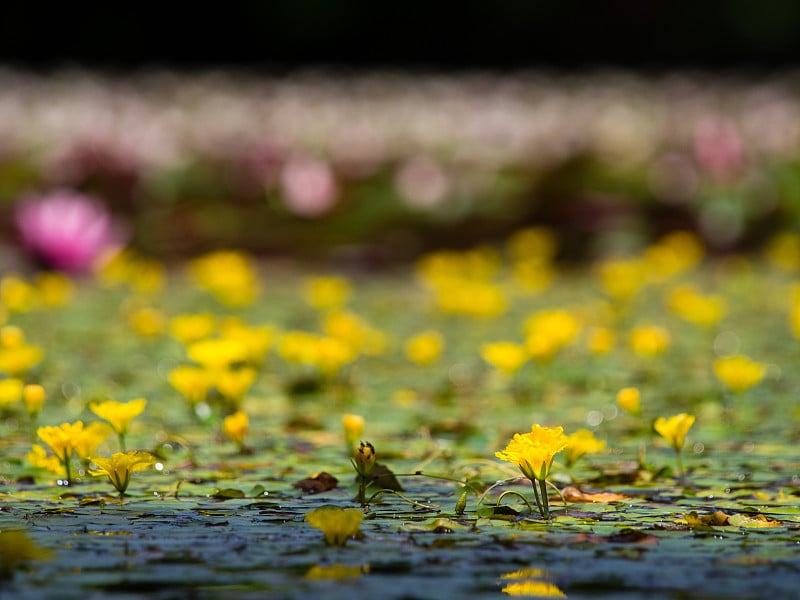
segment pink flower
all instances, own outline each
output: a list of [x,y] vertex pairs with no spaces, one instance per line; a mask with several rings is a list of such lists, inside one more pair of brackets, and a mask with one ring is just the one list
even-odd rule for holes
[[24,245],[36,258],[51,268],[73,272],[88,271],[97,259],[118,249],[124,244],[126,237],[123,228],[113,222],[107,209],[96,199],[68,190],[57,190],[42,196],[23,200],[16,210],[16,222]]
[[287,208],[294,214],[305,217],[319,217],[331,211],[337,202],[338,194],[338,186],[332,169],[328,163],[316,159],[304,157],[297,157],[286,163],[281,174],[281,187]]

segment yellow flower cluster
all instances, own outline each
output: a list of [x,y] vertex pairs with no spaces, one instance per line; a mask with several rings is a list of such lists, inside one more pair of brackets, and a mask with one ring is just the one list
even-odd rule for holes
[[132,249],[126,249],[116,253],[98,269],[97,277],[101,284],[108,286],[126,286],[136,293],[145,296],[151,296],[156,295],[162,291],[166,285],[167,279],[166,269],[162,263],[155,259],[141,256]]
[[223,250],[210,253],[195,259],[189,264],[189,273],[195,283],[200,287],[213,295],[219,302],[228,307],[234,308],[246,306],[252,303],[258,294],[259,286],[258,277],[252,260],[243,253],[230,250]]
[[44,352],[40,347],[26,343],[23,331],[16,326],[8,325],[0,328],[0,372],[13,377],[24,377],[30,369],[39,363],[44,358]]
[[25,313],[40,308],[53,308],[62,306],[68,303],[73,296],[74,284],[70,278],[60,273],[54,272],[40,272],[30,280],[18,274],[10,273],[0,278],[0,318],[1,323],[4,319],[6,311],[13,313]]

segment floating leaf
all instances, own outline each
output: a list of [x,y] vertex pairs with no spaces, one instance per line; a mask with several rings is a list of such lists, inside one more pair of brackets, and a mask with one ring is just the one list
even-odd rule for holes
[[310,494],[315,494],[333,490],[338,484],[338,480],[333,476],[327,472],[323,471],[313,477],[300,480],[294,483],[293,487],[301,490],[302,492]]
[[570,502],[597,503],[605,503],[622,501],[628,497],[621,494],[610,492],[585,492],[574,486],[567,486],[562,491],[562,495],[566,501]]
[[246,497],[245,493],[241,490],[233,488],[216,488],[214,492],[209,496],[212,498],[217,500],[240,499]]
[[747,528],[765,528],[780,527],[783,525],[778,521],[769,519],[765,516],[761,514],[752,515],[742,514],[735,514],[730,516],[729,521],[730,525]]

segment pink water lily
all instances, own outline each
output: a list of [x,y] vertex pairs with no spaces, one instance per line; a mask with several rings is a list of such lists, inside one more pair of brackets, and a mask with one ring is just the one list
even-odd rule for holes
[[25,248],[39,260],[51,268],[72,272],[88,271],[98,259],[119,249],[124,243],[126,236],[123,228],[112,220],[110,213],[99,201],[89,196],[67,190],[57,190],[44,195],[23,200],[16,210],[16,222]]

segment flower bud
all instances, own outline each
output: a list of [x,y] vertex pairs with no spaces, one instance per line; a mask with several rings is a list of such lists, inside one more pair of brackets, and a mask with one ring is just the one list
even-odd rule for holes
[[354,452],[354,463],[357,473],[363,477],[367,476],[372,470],[375,463],[376,453],[374,446],[369,442],[364,442],[362,441]]

